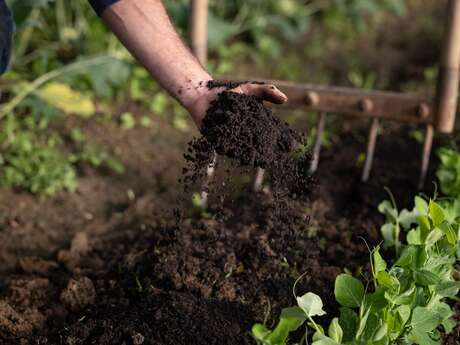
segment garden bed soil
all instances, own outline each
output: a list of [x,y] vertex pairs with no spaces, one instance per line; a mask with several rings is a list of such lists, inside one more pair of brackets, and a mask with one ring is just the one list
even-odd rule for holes
[[[273,195],[270,191],[249,192],[250,182],[236,197],[225,204],[225,221],[213,217],[212,211],[205,212],[195,209],[178,227],[172,211],[182,190],[177,182],[183,165],[182,151],[185,147],[184,135],[160,121],[157,130],[139,128],[121,132],[117,125],[69,118],[66,129],[79,125],[93,139],[118,149],[117,154],[126,165],[126,174],[119,176],[83,167],[79,190],[73,195],[64,193],[52,198],[40,199],[22,192],[3,190],[0,196],[1,225],[0,242],[0,344],[176,344],[254,344],[249,334],[252,323],[268,320],[268,325],[273,325],[282,307],[293,304],[292,285],[300,274],[306,272],[298,287],[299,292],[313,291],[324,299],[326,311],[331,315],[336,312],[332,293],[335,276],[346,268],[356,274],[367,272],[368,252],[362,237],[371,245],[380,242],[378,229],[384,219],[377,211],[377,204],[387,196],[383,187],[389,186],[403,206],[408,205],[416,191],[421,145],[407,137],[407,128],[392,125],[379,137],[374,166],[369,184],[361,184],[358,157],[366,145],[354,139],[367,133],[360,122],[346,121],[340,134],[340,144],[323,151],[316,178],[316,185],[307,204],[299,202],[284,215],[285,219],[304,217],[301,226],[284,228],[278,226],[272,217]],[[459,335],[458,330],[445,344],[454,344]],[[429,181],[435,178],[430,170]]]

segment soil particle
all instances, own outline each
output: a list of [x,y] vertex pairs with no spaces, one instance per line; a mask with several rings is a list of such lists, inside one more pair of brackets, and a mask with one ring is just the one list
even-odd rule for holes
[[46,276],[58,268],[58,264],[56,262],[42,259],[38,257],[33,257],[27,256],[20,259],[18,263],[19,267],[23,272],[31,274],[37,274]]
[[72,254],[86,255],[89,250],[89,246],[88,237],[86,233],[84,232],[77,232],[74,236],[73,241],[72,239],[70,250]]
[[141,345],[143,344],[145,339],[143,335],[137,332],[132,332],[131,336],[132,338],[133,345]]
[[36,308],[29,309],[24,312],[19,312],[12,307],[7,301],[0,300],[0,340],[10,341],[11,345],[20,338],[31,336],[34,330],[38,330],[44,326],[45,318]]
[[81,277],[74,279],[70,279],[67,286],[65,290],[63,290],[60,296],[60,299],[63,304],[72,311],[77,311],[81,310],[87,306],[95,303],[96,295],[96,291],[93,282],[87,277]]
[[27,278],[25,279],[20,279],[12,280],[9,287],[10,293],[10,301],[16,305],[20,305],[22,308],[27,307],[41,307],[47,302],[48,298],[48,293],[50,286],[49,280],[46,278],[37,278],[33,279]]
[[90,248],[88,238],[86,232],[77,232],[73,238],[70,246],[70,250],[60,250],[58,254],[58,261],[64,264],[69,271],[74,271],[75,268],[80,264],[81,258],[87,254]]

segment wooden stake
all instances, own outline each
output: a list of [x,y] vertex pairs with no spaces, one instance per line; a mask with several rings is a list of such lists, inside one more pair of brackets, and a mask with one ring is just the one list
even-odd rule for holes
[[265,171],[261,168],[258,168],[257,171],[253,187],[254,191],[259,191],[261,190],[264,178]]
[[321,148],[322,140],[322,135],[324,130],[326,117],[326,113],[322,112],[319,115],[318,123],[316,129],[316,137],[314,146],[313,151],[313,155],[309,171],[311,172],[309,173],[314,173],[317,169],[319,164],[319,160]]
[[370,173],[372,166],[375,149],[376,142],[377,138],[379,124],[379,120],[378,118],[374,118],[371,125],[368,138],[368,143],[365,162],[362,175],[362,182],[367,182],[370,175]]
[[206,67],[207,61],[207,45],[208,23],[208,0],[192,0],[191,5],[190,27],[190,31],[191,47],[193,52],[203,66]]
[[444,37],[443,47],[436,94],[435,128],[440,132],[445,133],[451,133],[454,127],[457,108],[457,101],[459,86],[460,74],[459,70],[460,66],[460,0],[449,0],[446,25]]
[[426,128],[425,138],[424,143],[422,156],[421,171],[418,184],[418,189],[422,189],[425,183],[426,178],[428,170],[431,152],[433,139],[434,135],[434,130],[432,125],[427,125]]

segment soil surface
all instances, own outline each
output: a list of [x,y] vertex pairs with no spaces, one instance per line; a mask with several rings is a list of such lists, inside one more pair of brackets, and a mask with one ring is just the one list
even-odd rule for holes
[[[274,226],[273,211],[273,194],[267,187],[258,192],[251,192],[254,170],[238,176],[239,192],[225,202],[225,217],[215,217],[212,207],[207,211],[191,207],[178,228],[173,213],[178,195],[185,198],[178,182],[184,162],[182,156],[188,138],[159,119],[157,129],[136,128],[122,132],[115,124],[71,118],[62,130],[80,126],[91,139],[108,144],[125,164],[126,173],[121,176],[83,166],[79,189],[75,195],[64,193],[52,198],[40,199],[19,191],[2,190],[0,194],[0,344],[160,344],[254,344],[249,333],[252,324],[267,319],[269,326],[273,325],[282,307],[294,303],[291,290],[294,282],[301,273],[308,273],[298,286],[299,292],[313,291],[322,297],[329,316],[335,314],[332,292],[335,276],[346,268],[356,274],[367,271],[368,252],[361,236],[371,245],[380,242],[378,229],[384,219],[377,211],[377,204],[387,196],[383,186],[390,187],[402,207],[410,203],[416,189],[422,145],[408,137],[408,128],[396,126],[386,127],[379,138],[370,182],[360,183],[361,166],[359,156],[365,149],[366,123],[348,120],[342,123],[337,144],[322,151],[315,187],[307,203],[294,200],[295,205],[284,217],[305,219],[299,226],[285,228]],[[459,335],[457,331],[446,343],[454,344]],[[431,169],[428,181],[435,180]],[[431,193],[431,184],[427,183],[427,193]]]

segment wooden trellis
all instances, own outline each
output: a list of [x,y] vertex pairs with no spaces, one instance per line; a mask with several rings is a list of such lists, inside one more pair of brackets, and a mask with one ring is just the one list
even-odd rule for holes
[[[379,124],[381,120],[404,122],[425,127],[425,133],[419,181],[419,188],[423,187],[428,169],[433,139],[434,131],[441,133],[451,133],[454,129],[457,107],[460,72],[460,0],[449,0],[447,6],[446,21],[438,79],[435,95],[431,99],[412,94],[397,92],[367,90],[356,88],[315,85],[296,83],[278,80],[266,80],[280,88],[290,98],[285,106],[299,107],[308,111],[318,112],[317,132],[313,152],[313,158],[310,168],[311,173],[317,170],[319,162],[322,136],[325,126],[326,116],[330,113],[356,116],[371,119],[371,125],[369,130],[366,157],[362,174],[362,182],[367,181],[370,175],[378,133]],[[207,34],[208,0],[192,0],[191,22],[191,44],[193,51],[204,66],[206,62],[207,50],[206,46]],[[259,170],[254,185],[255,189],[259,189],[262,185],[263,171]],[[212,168],[207,170],[211,178],[213,172]]]

